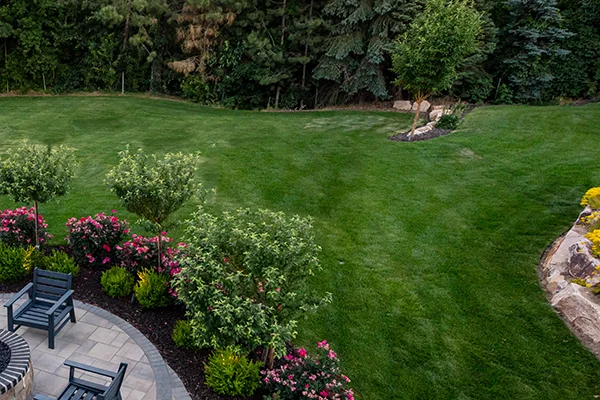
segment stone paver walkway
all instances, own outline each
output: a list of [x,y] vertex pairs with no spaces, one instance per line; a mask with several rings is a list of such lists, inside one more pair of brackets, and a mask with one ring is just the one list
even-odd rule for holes
[[[64,361],[68,359],[106,369],[116,371],[120,362],[128,362],[128,368],[121,392],[123,400],[189,400],[190,398],[179,378],[164,361],[153,344],[135,328],[120,318],[100,308],[76,301],[75,303],[77,323],[68,323],[56,337],[55,349],[49,349],[47,343],[47,333],[41,330],[23,327],[15,331],[29,343],[34,371],[34,394],[42,394],[55,397],[67,386],[69,369],[63,366]],[[0,329],[5,329],[7,324],[6,309],[3,305],[13,295],[0,293]],[[98,376],[78,373],[86,379],[103,384],[109,383]],[[23,302],[17,302],[17,307]]]

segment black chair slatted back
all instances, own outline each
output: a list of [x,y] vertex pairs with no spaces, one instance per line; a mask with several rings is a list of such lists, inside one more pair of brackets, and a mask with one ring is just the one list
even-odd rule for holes
[[35,267],[33,282],[34,285],[33,290],[33,295],[34,299],[40,299],[52,301],[58,301],[67,291],[71,289],[72,283],[72,275],[39,269]]
[[117,375],[113,380],[106,391],[102,394],[97,397],[98,400],[117,400],[119,397],[119,393],[124,379],[128,364],[126,363],[120,363],[119,369]]

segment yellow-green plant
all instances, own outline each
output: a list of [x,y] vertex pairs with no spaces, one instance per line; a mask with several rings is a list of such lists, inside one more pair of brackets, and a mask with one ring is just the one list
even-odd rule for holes
[[586,234],[585,237],[592,242],[592,252],[595,257],[600,257],[600,229],[597,229],[593,231]]
[[580,220],[581,224],[585,226],[590,232],[600,228],[600,211],[595,211],[590,214],[590,215],[582,217]]
[[229,347],[224,349],[216,350],[209,358],[208,362],[205,366],[205,371],[206,385],[214,390],[218,394],[233,396],[248,396],[253,394],[259,386],[260,378],[259,372],[261,364],[249,360],[245,355],[241,354],[239,348]]
[[581,204],[583,206],[588,206],[592,208],[592,209],[596,209],[600,208],[600,187],[595,187],[588,190],[582,199]]
[[150,269],[146,269],[138,273],[139,280],[134,289],[136,297],[142,307],[149,309],[153,309],[166,306],[170,303],[170,299],[168,291],[168,279],[164,274],[160,274]]

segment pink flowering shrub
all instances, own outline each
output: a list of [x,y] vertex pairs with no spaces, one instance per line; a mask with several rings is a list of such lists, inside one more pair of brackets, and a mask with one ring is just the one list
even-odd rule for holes
[[[29,209],[22,207],[14,210],[8,209],[4,210],[0,215],[0,241],[8,246],[19,247],[27,247],[31,245],[35,245],[35,210],[33,207]],[[47,224],[44,220],[41,214],[38,214],[38,222],[39,228],[40,244],[44,244],[49,239],[53,237],[47,233]]]
[[316,355],[310,356],[304,348],[297,350],[295,354],[289,354],[285,356],[282,364],[276,368],[261,371],[263,385],[269,394],[264,399],[271,400],[283,400],[306,399],[328,400],[332,399],[349,400],[354,400],[353,390],[349,387],[350,379],[341,373],[338,356],[329,346],[326,341],[318,342]]
[[127,221],[121,221],[115,214],[117,210],[113,210],[110,216],[103,213],[98,214],[94,217],[89,216],[78,219],[74,218],[69,219],[66,225],[68,230],[68,235],[66,239],[72,250],[74,257],[78,263],[82,265],[103,266],[107,267],[119,263],[119,253],[117,247],[125,238],[129,232]]
[[160,267],[158,264],[158,244],[159,236],[149,238],[134,234],[132,235],[132,239],[117,247],[120,255],[121,266],[137,272],[147,269],[152,269],[159,273],[167,273],[172,277],[180,272],[179,264],[177,258],[182,249],[187,246],[183,243],[178,243],[174,248],[172,245],[174,239],[167,237],[165,231],[160,235],[162,252]]

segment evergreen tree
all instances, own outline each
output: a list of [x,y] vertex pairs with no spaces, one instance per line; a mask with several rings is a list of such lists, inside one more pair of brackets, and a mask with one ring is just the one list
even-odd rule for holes
[[555,0],[506,0],[506,5],[508,13],[508,24],[500,31],[500,44],[497,57],[501,62],[499,74],[501,81],[509,87],[518,102],[539,102],[544,94],[550,87],[553,78],[550,67],[553,58],[563,56],[568,53],[560,44],[570,36],[569,32],[561,28],[562,20]]
[[324,54],[314,72],[314,78],[335,82],[334,90],[327,94],[332,101],[336,100],[338,90],[349,95],[371,93],[375,98],[384,99],[389,97],[385,70],[388,65],[385,54],[386,49],[397,35],[403,33],[422,6],[421,0],[332,0],[325,6],[325,12],[332,20],[331,37],[327,39]]

